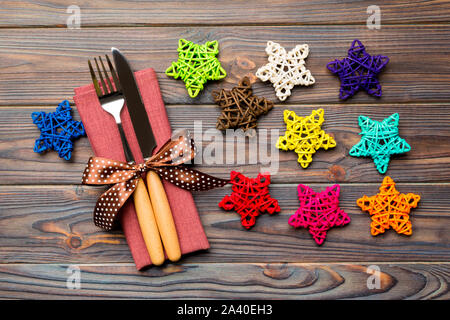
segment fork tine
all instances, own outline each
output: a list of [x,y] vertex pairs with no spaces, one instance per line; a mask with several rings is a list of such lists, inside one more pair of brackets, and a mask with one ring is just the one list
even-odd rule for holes
[[112,75],[116,90],[116,91],[120,92],[121,91],[120,84],[118,78],[118,77],[114,68],[110,60],[108,55],[105,55]]
[[97,70],[101,80],[102,88],[103,86],[103,91],[105,95],[109,93],[108,91],[108,87],[107,87],[102,75],[101,71],[100,70],[98,62],[96,58],[94,58],[94,60],[96,64]]
[[110,76],[109,76],[105,67],[102,59],[100,55],[99,58],[103,71],[105,75],[105,77],[109,87],[109,93],[112,93],[114,90],[112,84],[110,80]]
[[96,93],[98,97],[102,96],[102,93],[99,86],[98,81],[96,77],[95,73],[92,67],[90,59],[89,61],[88,59],[88,63],[91,75],[92,80]]

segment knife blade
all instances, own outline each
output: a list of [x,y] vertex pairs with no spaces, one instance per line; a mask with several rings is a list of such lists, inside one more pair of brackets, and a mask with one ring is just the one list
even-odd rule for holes
[[154,148],[156,147],[156,142],[146,110],[144,105],[133,73],[127,60],[126,59],[117,48],[112,48],[112,52],[116,68],[128,109],[141,151],[144,159],[151,156]]
[[[140,93],[137,84],[134,74],[127,60],[117,48],[112,48],[112,53],[118,76],[122,89],[135,133],[144,159],[150,157],[156,145],[156,140]],[[162,241],[168,257],[172,261],[178,261],[181,256],[181,252],[177,232],[168,200],[162,183],[158,175],[152,171],[147,172],[147,181],[148,191]]]

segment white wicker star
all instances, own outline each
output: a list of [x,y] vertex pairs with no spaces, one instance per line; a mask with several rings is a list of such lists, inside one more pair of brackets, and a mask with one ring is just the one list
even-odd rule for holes
[[305,60],[309,53],[309,46],[306,44],[298,45],[293,49],[286,53],[285,49],[277,43],[268,40],[265,52],[268,54],[268,59],[269,63],[263,66],[256,71],[256,76],[264,82],[268,80],[272,82],[276,92],[276,96],[282,101],[286,100],[291,94],[291,89],[296,85],[301,85],[308,86],[314,84],[315,80],[310,71],[305,68]]

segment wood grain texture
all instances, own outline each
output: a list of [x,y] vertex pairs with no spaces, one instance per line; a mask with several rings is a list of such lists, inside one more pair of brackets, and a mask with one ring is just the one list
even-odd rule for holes
[[[195,194],[195,199],[205,231],[211,245],[210,250],[183,257],[179,263],[202,262],[286,262],[387,261],[449,261],[450,209],[450,185],[397,184],[398,190],[405,193],[412,192],[422,196],[418,208],[412,210],[411,217],[413,228],[413,236],[400,236],[391,230],[377,237],[370,236],[370,217],[356,206],[356,200],[364,194],[371,195],[378,191],[379,184],[345,184],[341,186],[340,206],[353,220],[345,228],[334,228],[329,231],[325,245],[318,247],[306,229],[295,229],[288,225],[287,220],[298,208],[296,185],[274,185],[270,187],[271,195],[280,202],[281,213],[273,216],[265,214],[257,218],[256,226],[249,231],[241,226],[239,214],[222,210],[217,205],[221,198],[232,191],[230,187]],[[1,214],[0,219],[0,262],[5,263],[102,263],[133,262],[121,231],[103,232],[92,223],[92,213],[95,201],[103,189],[98,187],[78,186],[1,186],[0,191]],[[314,190],[325,189],[326,184],[310,184]]]
[[[330,2],[321,0],[293,1],[250,0],[198,1],[148,1],[140,2],[125,0],[127,1],[100,0],[88,2],[84,1],[72,1],[52,0],[44,2],[32,0],[26,1],[3,1],[0,10],[0,27],[36,27],[47,26],[66,27],[67,21],[70,15],[67,11],[68,5],[79,5],[81,13],[81,27],[96,26],[113,26],[124,25],[128,26],[161,25],[209,24],[220,25],[245,24],[255,25],[260,24],[365,24],[368,17],[367,8],[375,3],[368,1],[348,1]],[[450,12],[450,5],[448,1],[391,1],[376,1],[381,11],[382,23],[387,24],[421,23],[430,22],[448,22],[448,17],[445,13]]]
[[[90,1],[46,0],[6,0],[0,7],[0,298],[61,299],[139,298],[146,299],[214,298],[249,299],[449,299],[450,223],[450,65],[450,1],[413,0],[409,1],[327,1],[321,0],[289,1],[256,0],[154,1],[106,0]],[[216,207],[222,196],[230,193],[230,187],[193,194],[212,249],[184,256],[180,262],[140,272],[136,270],[123,234],[119,231],[103,232],[92,224],[92,209],[103,188],[79,185],[85,164],[92,152],[87,137],[77,140],[72,161],[61,160],[54,151],[41,156],[32,151],[38,131],[31,121],[30,113],[37,110],[52,111],[62,99],[72,100],[74,87],[90,83],[86,59],[108,53],[111,46],[120,47],[136,70],[152,67],[156,70],[173,129],[193,128],[195,120],[202,120],[203,131],[214,128],[219,111],[213,103],[210,91],[222,88],[231,89],[244,75],[252,78],[254,94],[274,100],[278,105],[259,121],[259,128],[283,131],[282,111],[289,108],[302,115],[320,107],[325,109],[324,130],[334,136],[338,145],[332,150],[316,152],[308,170],[301,169],[293,152],[274,151],[279,155],[279,172],[272,178],[271,194],[280,201],[282,212],[274,216],[263,214],[250,232],[244,229],[237,214]],[[348,150],[359,140],[357,118],[361,113],[379,121],[395,112],[400,113],[400,135],[413,147],[410,153],[392,158],[387,174],[396,181],[400,192],[421,194],[421,203],[411,214],[414,234],[410,237],[397,235],[391,230],[377,237],[370,236],[370,216],[358,210],[355,201],[364,194],[375,195],[384,176],[378,174],[371,159],[349,157]],[[293,229],[286,222],[298,207],[296,184],[303,183],[320,190],[335,182],[341,183],[340,205],[353,219],[348,226],[330,230],[325,244],[319,248],[305,229]],[[360,39],[372,55],[388,55],[391,61],[380,76],[384,97],[376,99],[361,92],[345,103],[338,99],[339,80],[326,69],[326,63],[337,58],[344,58],[354,38]],[[199,43],[218,39],[220,46],[219,59],[229,75],[224,80],[210,83],[196,99],[189,98],[182,82],[165,76],[164,71],[177,57],[177,44],[180,37]],[[313,87],[295,87],[292,95],[283,105],[276,100],[273,87],[258,80],[253,73],[268,61],[264,49],[268,40],[277,41],[288,50],[301,43],[308,43],[311,51],[306,63],[317,81]],[[264,164],[203,164],[195,166],[204,172],[226,178],[233,169],[254,177]],[[381,30],[370,30],[366,27],[367,7],[374,4],[381,8]],[[77,264],[81,271],[81,290],[66,289],[67,266]],[[69,30],[66,26],[69,5],[78,5],[81,10],[81,30]],[[367,289],[368,265],[378,265],[382,273],[381,289]],[[211,141],[196,139],[197,146],[205,148]]]
[[[123,50],[135,70],[152,67],[156,70],[166,104],[212,104],[211,91],[223,87],[229,89],[237,84],[240,78],[248,74],[254,83],[254,94],[276,100],[273,88],[270,83],[263,83],[254,76],[256,69],[267,63],[265,47],[268,40],[274,40],[289,49],[300,43],[308,43],[311,51],[306,63],[317,82],[311,87],[297,86],[285,104],[306,103],[339,103],[339,79],[325,68],[329,61],[345,57],[352,41],[357,37],[365,44],[369,53],[387,55],[391,61],[379,77],[383,87],[383,98],[376,99],[361,91],[351,99],[350,103],[376,103],[437,102],[450,100],[450,67],[447,62],[450,51],[450,26],[445,25],[422,25],[386,26],[375,32],[359,25],[349,26],[261,26],[117,28],[91,28],[72,30],[54,28],[34,29],[0,29],[0,105],[17,105],[54,104],[64,99],[72,99],[74,88],[91,82],[87,66],[87,59],[110,52],[111,45]],[[220,45],[219,59],[229,75],[223,81],[211,81],[195,100],[189,97],[182,81],[167,77],[164,72],[171,62],[177,59],[177,45],[180,37],[201,43],[208,40],[218,40]]]
[[422,299],[426,300],[437,299],[449,299],[450,264],[378,264],[380,272],[380,289],[368,289],[367,280],[371,275],[367,273],[368,268],[373,266],[364,264],[315,264],[285,263],[265,264],[252,263],[238,264],[212,263],[203,264],[168,265],[163,268],[153,268],[143,272],[136,271],[133,265],[122,264],[110,265],[79,265],[80,277],[80,289],[68,289],[66,281],[71,272],[67,273],[68,265],[59,264],[35,265],[31,264],[21,265],[0,265],[0,298],[55,299],[278,299]]
[[[308,106],[276,105],[270,113],[259,120],[259,128],[267,130],[278,130],[280,136],[284,134],[283,111],[288,108],[300,115],[308,115],[314,109],[323,107],[325,111],[325,122],[322,129],[334,136],[337,141],[337,148],[326,150],[320,150],[314,155],[312,164],[306,169],[302,169],[297,162],[297,155],[293,152],[285,152],[277,149],[273,149],[272,168],[276,169],[275,155],[279,157],[279,171],[272,179],[273,183],[344,182],[379,182],[383,178],[377,171],[371,158],[358,158],[347,155],[350,148],[359,141],[358,115],[364,114],[379,121],[397,111],[400,115],[400,134],[412,147],[412,151],[403,155],[392,157],[387,174],[399,182],[447,182],[450,175],[450,106],[446,104],[414,105],[348,105],[342,104],[328,106]],[[80,184],[81,176],[88,158],[93,155],[87,138],[81,138],[75,142],[75,150],[71,161],[61,160],[54,151],[42,155],[33,152],[34,140],[39,137],[39,131],[30,118],[30,112],[42,110],[48,112],[54,111],[55,107],[43,107],[36,106],[23,108],[4,107],[0,108],[0,164],[1,184]],[[248,138],[245,146],[239,143],[235,144],[247,153],[244,165],[237,165],[237,156],[228,165],[209,163],[206,158],[199,156],[209,154],[207,148],[214,139],[208,136],[194,137],[201,153],[197,158],[197,169],[224,178],[228,178],[230,170],[238,170],[248,175],[254,176],[261,170],[266,170],[272,165],[262,164],[263,157],[258,156],[258,164],[250,164]],[[195,121],[201,121],[203,134],[213,128],[220,113],[217,106],[172,105],[167,108],[169,119],[174,130],[186,128],[193,131]],[[262,148],[262,156],[271,155]],[[75,110],[74,115],[75,119],[80,119]],[[228,158],[224,149],[224,162]],[[278,135],[274,132],[275,140]]]

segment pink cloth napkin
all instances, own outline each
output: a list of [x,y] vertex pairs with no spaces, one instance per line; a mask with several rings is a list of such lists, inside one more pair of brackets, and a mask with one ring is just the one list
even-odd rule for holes
[[[125,161],[119,132],[113,117],[102,109],[92,84],[75,89],[74,101],[80,115],[93,151],[96,156],[103,157]],[[182,254],[210,248],[205,234],[191,193],[163,180],[164,185],[172,211],[179,239]],[[171,130],[155,71],[151,68],[135,72],[135,77],[158,145],[155,149],[156,152],[171,136]],[[138,271],[152,264],[142,236],[134,207],[133,201],[128,200],[121,210],[120,221]],[[143,159],[132,125],[128,111],[125,106],[121,114],[123,127],[133,154],[137,163],[141,163]]]

